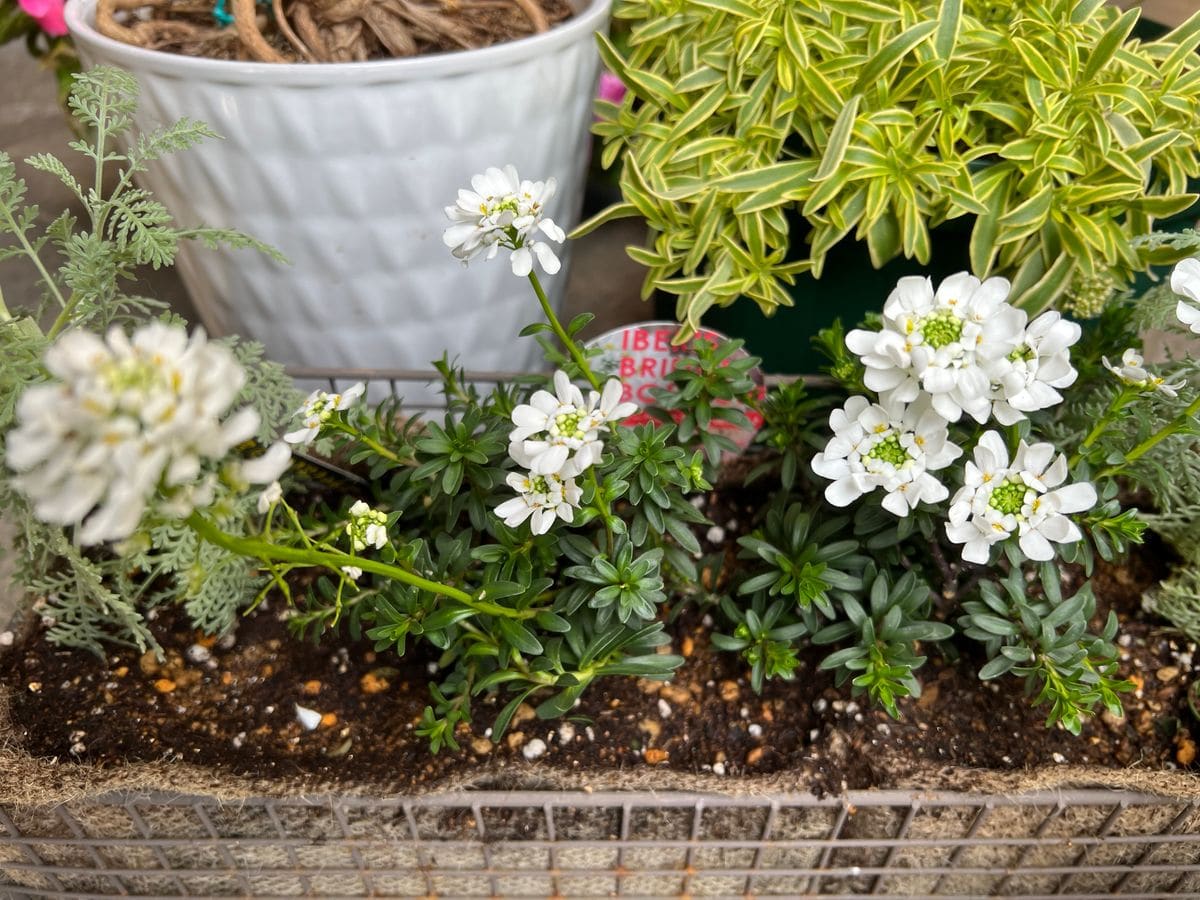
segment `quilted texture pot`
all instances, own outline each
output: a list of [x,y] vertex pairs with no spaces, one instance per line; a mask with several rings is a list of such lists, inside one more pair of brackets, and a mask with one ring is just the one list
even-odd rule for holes
[[[177,266],[206,327],[214,334],[238,333],[263,341],[270,356],[288,365],[424,368],[445,349],[472,370],[514,370],[533,365],[537,348],[532,341],[514,342],[520,328],[540,315],[526,279],[515,277],[504,258],[463,268],[440,242],[447,206],[475,172],[512,162],[525,178],[557,177],[560,190],[549,206],[550,217],[569,231],[579,217],[589,143],[588,132],[599,64],[592,35],[607,24],[610,0],[577,0],[577,15],[543,34],[479,50],[364,63],[279,65],[194,58],[136,48],[105,37],[93,28],[95,0],[71,0],[66,13],[70,30],[85,65],[116,65],[133,73],[143,89],[136,125],[145,130],[186,116],[204,121],[223,137],[155,163],[143,180],[182,224],[236,227],[280,249],[291,262],[283,266],[251,251],[215,251],[192,245],[181,251]],[[562,272],[542,278],[552,302],[561,305],[567,277],[567,249]]]

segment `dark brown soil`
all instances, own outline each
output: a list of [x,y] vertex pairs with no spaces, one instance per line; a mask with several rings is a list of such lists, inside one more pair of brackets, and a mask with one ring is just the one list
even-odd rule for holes
[[[191,632],[177,611],[161,612],[153,627],[168,656],[162,665],[131,650],[115,653],[102,663],[87,652],[55,649],[34,636],[0,658],[0,682],[13,688],[13,718],[18,740],[32,755],[113,765],[126,760],[181,759],[248,776],[305,775],[331,780],[424,784],[469,771],[483,758],[522,768],[535,738],[548,745],[536,767],[643,769],[656,765],[684,771],[740,774],[788,771],[804,776],[817,792],[887,786],[904,774],[932,763],[1009,770],[1059,763],[1155,768],[1193,765],[1197,725],[1184,700],[1193,676],[1195,646],[1138,617],[1141,593],[1163,574],[1163,564],[1144,553],[1121,568],[1101,568],[1094,583],[1102,605],[1116,609],[1122,621],[1122,673],[1136,682],[1123,720],[1106,715],[1089,722],[1080,737],[1044,727],[1044,712],[1030,708],[1015,678],[982,684],[974,675],[982,660],[967,657],[954,664],[934,656],[921,673],[925,691],[919,700],[903,702],[900,722],[867,705],[815,669],[826,650],[808,651],[794,683],[771,682],[760,697],[753,695],[737,658],[710,650],[707,618],[687,613],[674,625],[676,647],[688,660],[670,685],[613,678],[586,694],[569,723],[539,721],[524,707],[498,747],[486,739],[486,728],[506,698],[502,696],[476,702],[474,730],[459,735],[463,750],[433,756],[413,730],[427,701],[428,656],[377,656],[366,643],[308,644],[289,637],[278,604],[242,620],[234,639],[217,642]],[[321,726],[307,732],[297,720],[296,703],[324,715]]]

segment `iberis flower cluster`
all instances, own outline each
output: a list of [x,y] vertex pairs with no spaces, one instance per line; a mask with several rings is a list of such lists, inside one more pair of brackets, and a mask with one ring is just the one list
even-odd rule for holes
[[[232,449],[257,434],[260,415],[248,406],[229,414],[246,378],[230,350],[209,342],[200,328],[189,337],[184,328],[153,321],[128,336],[120,327],[113,327],[103,339],[86,331],[68,331],[47,351],[45,363],[52,380],[29,389],[21,396],[17,410],[18,426],[7,437],[6,463],[19,474],[15,484],[33,501],[35,514],[45,522],[79,526],[77,537],[83,545],[122,540],[136,532],[153,499],[155,514],[178,519],[213,502],[218,477],[210,463],[222,462]],[[281,443],[256,458],[226,464],[221,474],[238,489],[250,484],[271,484],[286,470],[292,456]]]
[[557,181],[552,177],[544,181],[521,181],[514,166],[508,165],[501,169],[493,167],[471,179],[471,190],[459,189],[457,203],[444,209],[452,224],[444,231],[443,242],[464,265],[480,255],[492,260],[502,248],[510,250],[510,261],[513,273],[523,277],[532,273],[534,257],[548,275],[558,273],[561,264],[550,245],[535,238],[538,232],[558,244],[565,240],[565,233],[545,213],[545,206],[555,193]]
[[[986,564],[993,545],[1015,536],[1025,556],[1038,561],[1053,558],[1052,544],[1078,541],[1082,533],[1065,515],[1090,509],[1098,499],[1091,483],[1067,484],[1067,459],[1047,443],[1019,444],[1012,458],[1000,431],[988,430],[976,442],[971,460],[961,469],[950,469],[965,451],[950,439],[950,426],[963,420],[1010,426],[1063,400],[1060,390],[1071,385],[1078,376],[1070,361],[1070,348],[1081,338],[1080,326],[1048,311],[1029,322],[1027,314],[1008,303],[1009,284],[1004,278],[981,280],[962,272],[943,281],[936,291],[928,278],[903,277],[885,304],[881,331],[851,330],[845,342],[865,365],[864,385],[879,395],[878,403],[854,396],[830,417],[833,437],[812,462],[814,472],[832,481],[824,493],[829,502],[841,508],[878,489],[885,494],[881,505],[896,516],[907,516],[922,503],[935,504],[950,499],[946,535],[962,547],[964,560]],[[952,498],[945,477],[953,472],[958,489]]]
[[603,449],[601,434],[608,431],[612,423],[621,421],[637,411],[636,403],[621,402],[622,386],[619,380],[610,378],[601,392],[590,391],[587,398],[562,370],[554,374],[554,393],[538,389],[527,404],[518,405],[511,414],[514,427],[510,434],[509,456],[525,471],[510,473],[505,480],[519,495],[500,504],[495,510],[508,527],[516,527],[529,518],[533,534],[546,534],[557,517],[570,524],[581,501],[582,491],[575,479],[600,460]]

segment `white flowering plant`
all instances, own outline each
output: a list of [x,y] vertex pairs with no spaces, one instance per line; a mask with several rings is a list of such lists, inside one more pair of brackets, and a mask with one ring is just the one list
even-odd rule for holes
[[[1153,528],[1194,559],[1200,467],[1193,444],[1200,433],[1200,364],[1188,357],[1148,366],[1140,349],[1141,335],[1154,328],[1183,333],[1200,315],[1190,312],[1200,296],[1200,263],[1187,259],[1175,268],[1167,285],[1114,304],[1088,333],[1053,310],[1031,318],[1010,304],[1008,281],[959,273],[937,284],[923,277],[902,278],[878,315],[845,334],[838,325],[818,336],[836,386],[826,434],[818,434],[779,396],[762,439],[770,445],[813,444],[807,479],[774,503],[759,531],[740,540],[747,563],[736,589],[750,604],[721,603],[734,631],[714,636],[719,646],[744,654],[756,684],[766,677],[793,677],[804,645],[841,645],[820,664],[898,716],[898,699],[920,694],[916,671],[938,644],[959,634],[980,644],[980,678],[1019,675],[1035,700],[1048,706],[1048,721],[1078,734],[1084,718],[1100,706],[1120,714],[1120,693],[1131,688],[1117,672],[1116,617],[1110,613],[1097,635],[1087,631],[1098,607],[1086,580],[1098,557],[1114,563]],[[813,510],[813,491],[844,515],[840,520]],[[1187,621],[1198,621],[1193,601]]]
[[[445,357],[438,363],[445,413],[410,417],[397,397],[371,404],[364,383],[300,394],[248,344],[210,339],[120,288],[134,264],[168,264],[185,237],[267,249],[235,233],[173,229],[164,210],[127,179],[157,153],[183,147],[206,132],[193,123],[134,141],[127,156],[103,148],[130,121],[135,88],[122,74],[97,70],[78,80],[74,107],[98,135],[85,149],[98,168],[124,162],[115,195],[85,194],[92,226],[79,234],[65,216],[41,239],[10,161],[0,158],[0,226],[44,279],[48,314],[18,315],[0,305],[0,339],[7,363],[0,381],[0,500],[20,518],[22,571],[56,642],[98,650],[110,638],[157,650],[144,616],[156,603],[182,602],[195,625],[211,632],[231,629],[237,612],[279,597],[298,636],[319,638],[340,629],[401,655],[422,644],[435,660],[430,702],[417,729],[434,750],[457,747],[483,695],[499,701],[490,736],[498,741],[523,702],[547,719],[569,713],[589,686],[608,675],[667,680],[681,664],[666,626],[692,603],[726,618],[711,642],[744,659],[756,690],[769,678],[795,679],[805,653],[894,714],[921,690],[918,671],[929,653],[957,653],[976,642],[982,679],[1018,675],[1055,723],[1075,732],[1097,706],[1120,710],[1114,617],[1090,635],[1096,602],[1084,580],[1098,557],[1116,560],[1151,527],[1180,544],[1200,517],[1200,464],[1189,461],[1200,409],[1200,363],[1146,364],[1138,342],[1153,310],[1167,310],[1181,333],[1200,319],[1200,266],[1181,263],[1167,288],[1136,303],[1113,303],[1089,333],[1052,310],[1033,317],[1011,305],[1004,278],[901,279],[878,316],[846,334],[836,327],[818,337],[831,358],[834,389],[819,393],[793,381],[763,394],[739,342],[699,341],[644,407],[618,378],[602,377],[580,335],[591,316],[560,322],[536,271],[556,273],[562,232],[546,215],[555,182],[523,180],[511,166],[486,170],[446,208],[448,263],[484,264],[505,249],[514,277],[527,279],[541,317],[523,332],[540,340],[555,371],[481,389]],[[734,549],[701,509],[736,490],[760,493]],[[750,409],[763,419],[755,447],[741,459],[725,427],[747,428]],[[68,264],[51,274],[38,256],[44,239],[57,243]],[[63,165],[43,155],[28,162],[75,184]],[[1147,511],[1132,508],[1128,487],[1149,495]]]

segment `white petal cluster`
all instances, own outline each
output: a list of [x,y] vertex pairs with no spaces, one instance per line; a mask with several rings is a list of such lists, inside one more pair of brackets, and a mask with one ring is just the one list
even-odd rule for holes
[[520,179],[514,166],[508,165],[501,169],[493,167],[472,178],[470,190],[460,189],[456,203],[444,209],[452,224],[443,233],[443,242],[464,264],[481,255],[490,260],[496,256],[502,247],[511,250],[510,261],[514,274],[524,277],[532,272],[534,257],[548,275],[558,273],[561,264],[550,245],[536,238],[538,232],[558,244],[565,240],[565,233],[545,214],[545,206],[555,193],[557,181],[553,178],[536,182]]
[[[1189,258],[1178,263],[1172,272],[1170,285],[1173,292],[1186,297],[1194,303],[1200,304],[1200,260]],[[1176,311],[1177,319],[1194,333],[1200,334],[1200,309],[1181,300],[1177,304]]]
[[1106,356],[1102,358],[1103,365],[1124,384],[1148,392],[1157,391],[1173,399],[1178,396],[1178,390],[1184,386],[1185,382],[1181,380],[1173,383],[1166,382],[1164,378],[1155,375],[1146,368],[1144,359],[1134,348],[1128,348],[1123,352],[1120,365],[1113,365]]
[[1026,314],[1018,309],[1022,327],[1017,345],[1005,353],[1003,343],[990,345],[981,352],[984,369],[992,385],[992,416],[1002,425],[1012,425],[1026,418],[1025,414],[1057,405],[1064,399],[1058,389],[1069,387],[1078,376],[1070,361],[1070,348],[1081,338],[1082,330],[1078,324],[1064,319],[1057,311],[1047,311],[1025,326]]
[[902,277],[884,305],[882,331],[853,330],[847,335],[846,344],[866,365],[865,384],[886,402],[911,403],[922,391],[929,394],[933,408],[948,422],[957,422],[965,412],[980,423],[986,422],[992,407],[992,385],[984,363],[1013,352],[1021,339],[1025,317],[1008,303],[1009,281],[996,277],[982,282],[966,272],[946,278],[935,291],[929,278],[917,276]]
[[359,553],[369,547],[380,549],[385,546],[388,540],[387,533],[387,516],[384,512],[373,509],[363,500],[358,500],[349,509],[350,518],[344,530],[349,537],[354,550]]
[[[126,538],[137,529],[153,497],[159,514],[181,516],[212,501],[214,477],[202,470],[205,461],[219,460],[258,431],[259,415],[248,407],[227,416],[246,378],[230,350],[210,343],[200,328],[189,337],[184,328],[153,321],[138,328],[130,338],[122,329],[113,327],[103,339],[86,331],[69,331],[48,349],[44,363],[53,380],[27,389],[17,405],[18,426],[7,436],[6,458],[18,475],[15,484],[32,500],[36,516],[50,523],[80,525],[78,537],[84,545]],[[270,454],[271,466],[246,463],[240,473],[244,482],[267,483],[276,479],[291,459],[287,452]]]
[[365,385],[361,382],[340,393],[331,393],[321,390],[314,390],[295,414],[302,419],[302,427],[284,435],[284,440],[291,444],[304,446],[310,444],[319,437],[322,429],[335,413],[348,409],[355,404],[364,393]]
[[962,449],[948,440],[947,422],[923,400],[907,406],[893,402],[887,405],[873,404],[863,397],[855,396],[831,414],[830,423],[835,435],[811,463],[817,475],[833,480],[824,493],[833,506],[843,507],[879,488],[887,493],[881,505],[894,515],[905,517],[922,502],[935,503],[947,499],[949,492],[945,485],[930,473],[947,467],[962,454]]
[[1066,515],[1090,509],[1098,500],[1094,487],[1086,482],[1063,485],[1068,473],[1067,458],[1048,443],[1027,444],[1022,440],[1011,463],[1004,441],[996,431],[988,431],[982,435],[974,451],[974,460],[966,464],[964,483],[951,502],[946,532],[951,542],[963,544],[963,559],[980,565],[988,562],[992,546],[1017,534],[1022,553],[1031,560],[1049,560],[1055,555],[1051,543],[1070,543],[1082,539],[1081,531]]
[[934,410],[949,422],[957,422],[965,413],[983,425],[991,417],[1005,425],[1015,424],[1031,412],[1054,406],[1063,399],[1058,389],[1071,385],[1078,375],[1070,362],[1070,348],[1080,339],[1081,327],[1050,311],[1029,322],[1027,314],[1008,303],[1009,282],[999,276],[982,281],[964,272],[946,278],[935,291],[931,279],[915,276],[901,278],[884,306],[882,331],[853,330],[847,335],[846,344],[866,366],[865,385],[878,393],[883,402],[909,403],[927,393]]
[[579,474],[599,460],[603,447],[600,433],[608,430],[609,424],[628,417],[638,410],[636,404],[621,401],[622,383],[616,379],[609,379],[602,392],[590,391],[586,401],[581,391],[561,369],[553,377],[555,392],[540,390],[534,393],[528,404],[518,405],[511,415],[515,427],[508,436],[511,442],[520,444],[524,456],[530,459],[529,467],[534,474],[551,474],[560,472],[570,460]]
[[553,378],[555,391],[537,390],[528,403],[519,405],[512,412],[513,429],[510,433],[509,455],[526,473],[509,473],[507,483],[520,495],[500,504],[495,511],[512,528],[530,518],[534,534],[546,533],[556,517],[570,523],[582,495],[574,479],[599,461],[603,450],[601,433],[609,430],[611,425],[634,414],[638,408],[636,404],[622,401],[623,385],[618,379],[610,379],[601,391],[590,391],[587,398],[562,370],[557,370]]
[[[498,505],[495,511],[504,521],[506,526],[515,528],[529,518],[533,535],[545,534],[557,518],[569,524],[573,521],[574,511],[579,505],[583,491],[576,484],[575,477],[582,471],[575,460],[568,460],[557,473],[537,474],[532,471],[508,473],[505,482],[519,494]],[[521,467],[530,468],[533,460],[525,454],[520,445],[514,443],[510,448],[510,455]]]

